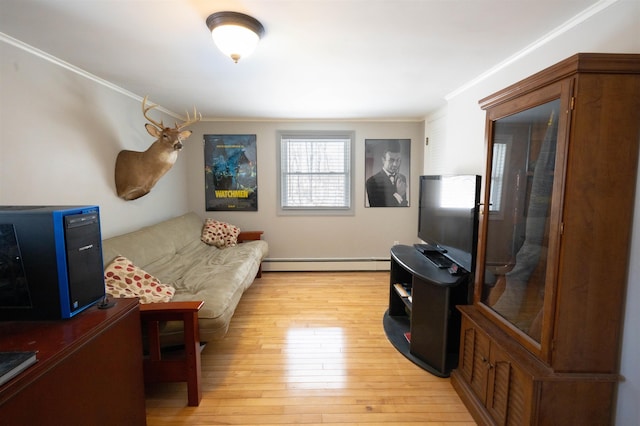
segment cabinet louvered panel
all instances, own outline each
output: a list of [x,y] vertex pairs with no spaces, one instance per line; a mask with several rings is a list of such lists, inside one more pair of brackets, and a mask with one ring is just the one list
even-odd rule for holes
[[490,389],[488,398],[486,405],[493,417],[499,425],[505,425],[507,409],[510,393],[510,380],[511,364],[506,361],[495,360],[495,356],[491,361],[492,367],[492,377],[489,382]]
[[504,352],[500,350],[494,345],[491,345],[491,353],[492,375],[489,381],[489,392],[487,406],[497,424],[512,426],[522,426],[530,423],[530,419],[526,418],[528,416],[526,408],[527,395],[531,394],[526,390],[531,389],[531,381]]
[[530,414],[526,407],[531,404],[532,396],[531,398],[532,380],[528,377],[520,370],[511,365],[510,383],[509,390],[508,400],[507,419],[506,424],[509,426],[519,426],[531,424]]
[[459,369],[462,373],[467,381],[471,381],[473,374],[474,345],[475,337],[475,329],[471,328],[467,328],[463,326],[462,330],[462,334],[461,355],[459,365]]
[[481,332],[464,318],[463,319],[462,327],[463,333],[462,345],[463,343],[462,353],[463,373],[473,389],[475,393],[484,403],[486,399],[487,389],[487,379],[489,364],[489,358],[490,342],[488,336]]

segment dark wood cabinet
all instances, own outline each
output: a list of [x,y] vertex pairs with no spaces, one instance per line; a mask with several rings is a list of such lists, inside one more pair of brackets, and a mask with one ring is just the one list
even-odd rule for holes
[[462,317],[460,359],[459,366],[452,374],[452,383],[478,423],[490,425],[562,425],[566,424],[601,425],[610,423],[612,401],[611,396],[620,377],[615,374],[573,373],[556,372],[513,339],[472,306],[462,306]]
[[391,248],[391,260],[389,308],[385,314],[383,323],[387,336],[393,345],[410,360],[431,373],[441,377],[448,377],[452,369],[457,365],[458,359],[460,320],[460,313],[454,309],[456,305],[468,303],[468,284],[469,274],[452,275],[445,269],[439,268],[412,246],[398,245]]
[[4,351],[37,351],[38,361],[0,388],[0,423],[8,425],[146,425],[145,401],[142,362],[142,344],[138,299],[115,299],[115,305],[108,309],[99,309],[95,306],[70,319],[55,321],[21,322],[0,322],[0,348]]
[[[463,324],[465,342],[463,346],[463,353],[465,358],[461,364],[461,372],[469,382],[474,392],[492,417],[499,424],[507,424],[507,412],[511,416],[509,424],[529,424],[525,420],[525,395],[531,395],[532,382],[528,378],[512,359],[497,345],[492,343],[492,341],[482,329],[472,326],[466,317]],[[510,410],[506,409],[510,406]]]
[[530,425],[567,424],[601,425],[611,423],[614,395],[618,379],[621,326],[628,266],[640,133],[640,54],[578,54],[480,101],[487,114],[486,137],[488,150],[484,207],[481,217],[473,305],[461,307],[460,367],[452,372],[452,383],[480,424]]

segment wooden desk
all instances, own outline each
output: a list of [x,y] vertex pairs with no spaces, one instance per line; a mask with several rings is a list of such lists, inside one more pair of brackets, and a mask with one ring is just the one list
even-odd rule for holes
[[140,317],[137,299],[114,299],[115,306],[103,310],[93,307],[71,319],[54,321],[22,321],[0,322],[0,350],[38,351],[38,362],[13,379],[0,387],[0,422],[5,425],[60,425],[114,425],[119,424],[146,425]]

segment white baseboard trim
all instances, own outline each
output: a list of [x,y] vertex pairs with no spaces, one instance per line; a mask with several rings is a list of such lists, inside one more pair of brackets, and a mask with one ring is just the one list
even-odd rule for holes
[[390,260],[377,258],[349,259],[330,259],[326,258],[316,259],[296,259],[268,258],[263,260],[262,265],[262,270],[265,271],[283,272],[288,271],[297,271],[301,272],[306,271],[390,271]]

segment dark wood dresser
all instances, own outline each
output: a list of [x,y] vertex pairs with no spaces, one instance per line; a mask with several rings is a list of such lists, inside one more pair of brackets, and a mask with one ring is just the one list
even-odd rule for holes
[[38,362],[0,387],[0,422],[5,425],[60,425],[114,425],[118,424],[145,425],[146,421],[142,358],[140,317],[137,299],[115,299],[115,305],[108,309],[99,309],[94,306],[70,319],[54,321],[22,321],[0,322],[0,351],[37,351]]

